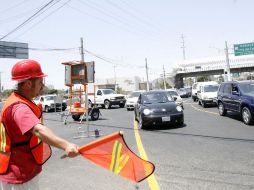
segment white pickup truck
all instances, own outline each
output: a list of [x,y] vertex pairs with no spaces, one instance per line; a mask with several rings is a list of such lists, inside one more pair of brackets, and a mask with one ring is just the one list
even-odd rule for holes
[[122,94],[117,94],[114,90],[110,89],[97,89],[95,93],[95,95],[88,95],[88,99],[89,103],[91,106],[95,104],[97,105],[101,105],[102,107],[107,109],[111,108],[112,105],[119,105],[119,107],[123,108],[125,105],[126,100],[124,95]]
[[63,99],[63,98],[54,94],[48,94],[50,95],[45,95],[39,96],[33,99],[33,100],[35,103],[36,104],[42,104],[43,111],[48,112],[55,110],[55,111],[59,110],[64,112],[67,107],[67,106],[66,102]]

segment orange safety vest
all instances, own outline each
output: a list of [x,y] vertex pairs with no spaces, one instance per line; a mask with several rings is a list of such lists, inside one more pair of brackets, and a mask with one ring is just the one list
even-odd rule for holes
[[36,116],[40,119],[42,115],[42,110],[35,104],[31,101],[14,92],[13,92],[4,105],[4,106],[1,113],[0,122],[0,174],[4,174],[7,170],[8,168],[11,155],[11,147],[14,146],[20,146],[29,143],[30,149],[33,156],[37,164],[41,165],[43,164],[50,158],[51,154],[51,149],[49,145],[41,141],[38,137],[33,134],[29,142],[23,142],[15,144],[12,144],[10,138],[8,134],[8,128],[10,131],[11,127],[11,126],[6,127],[6,121],[5,123],[6,115],[6,110],[8,107],[13,105],[17,103],[23,103],[29,106]]

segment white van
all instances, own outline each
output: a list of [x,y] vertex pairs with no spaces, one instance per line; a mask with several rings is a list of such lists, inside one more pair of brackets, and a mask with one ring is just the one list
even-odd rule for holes
[[197,85],[197,96],[199,105],[203,105],[201,106],[206,107],[207,104],[216,104],[217,93],[219,85],[218,83],[214,81],[209,81],[211,82],[199,82]]
[[198,100],[197,95],[197,87],[198,83],[194,83],[192,86],[191,96],[194,102],[197,100]]

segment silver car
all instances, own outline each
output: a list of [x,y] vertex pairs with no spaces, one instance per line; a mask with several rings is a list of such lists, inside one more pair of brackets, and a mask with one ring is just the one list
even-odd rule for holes
[[138,91],[135,91],[133,92],[129,95],[128,96],[125,104],[128,111],[130,110],[134,110],[134,107],[137,102],[139,96],[142,92],[146,92],[142,90]]
[[175,98],[175,103],[183,108],[183,100],[182,99],[176,90],[172,89],[167,89],[169,90],[166,90],[168,95],[173,96],[171,97]]

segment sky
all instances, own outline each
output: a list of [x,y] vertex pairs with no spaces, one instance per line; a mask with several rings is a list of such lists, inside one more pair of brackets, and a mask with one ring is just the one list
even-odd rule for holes
[[[183,60],[183,39],[184,43],[186,60],[224,55],[225,42],[226,40],[230,49],[234,44],[254,42],[253,37],[254,27],[253,23],[254,13],[253,9],[254,5],[254,0],[152,0],[35,0],[17,0],[13,1],[5,0],[0,0],[0,41],[28,43],[29,49],[29,58],[40,62],[43,70],[47,75],[45,85],[51,85],[58,89],[65,89],[64,78],[64,67],[61,63],[66,61],[81,60],[80,49],[81,43],[79,39],[83,38],[85,53],[85,61],[95,61],[96,79],[138,76],[146,81],[145,59],[147,58],[149,80],[159,78],[163,71],[163,65],[166,73],[170,73],[176,62]],[[11,68],[19,59],[0,58],[1,83],[5,90],[12,88],[14,84],[11,80]],[[43,9],[30,20],[28,19],[41,9]],[[26,23],[16,30],[14,30],[24,22]],[[41,8],[49,3],[46,9]]]

